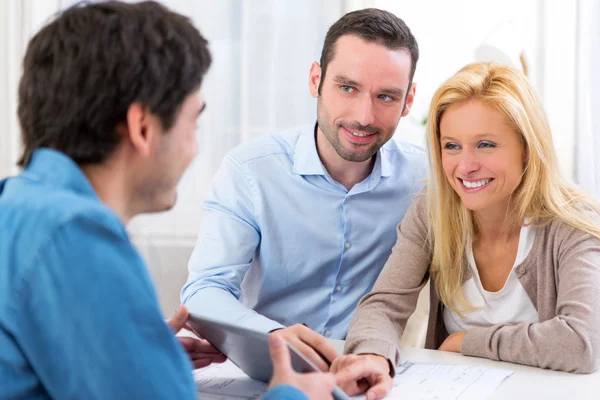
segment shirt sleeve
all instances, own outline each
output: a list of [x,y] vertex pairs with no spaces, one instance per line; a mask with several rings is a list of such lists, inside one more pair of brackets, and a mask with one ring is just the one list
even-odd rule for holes
[[195,388],[191,373],[191,363],[162,317],[148,272],[122,227],[101,213],[75,217],[57,228],[44,246],[33,257],[22,284],[15,287],[18,304],[13,304],[12,311],[18,324],[18,341],[32,368],[51,398],[70,399],[195,399]]
[[[537,323],[499,324],[487,327],[480,327],[469,329],[464,336],[461,346],[461,354],[577,373],[589,373],[595,370],[600,348],[600,264],[600,241],[573,228],[567,228],[568,232],[561,242],[560,248],[556,253],[557,261],[557,286],[556,317]],[[543,268],[553,268],[549,265]]]
[[309,400],[307,396],[303,392],[296,388],[292,386],[286,385],[279,385],[270,390],[265,396],[262,400]]
[[[409,318],[415,310],[419,294],[427,281],[427,272],[432,259],[427,238],[427,218],[425,196],[422,192],[415,198],[397,229],[397,241],[371,292],[363,297],[351,322],[345,345],[345,353],[364,354],[378,354],[389,359],[393,368],[400,363],[400,339]],[[396,373],[392,370],[392,376]]]
[[232,155],[228,154],[225,158],[222,166],[215,176],[210,196],[203,204],[203,221],[197,244],[190,259],[188,280],[181,293],[181,300],[192,313],[266,332],[283,327],[280,323],[267,318],[246,307],[239,301],[241,294],[241,283],[252,263],[252,260],[260,242],[260,230],[255,213],[256,190],[250,178],[240,164]]

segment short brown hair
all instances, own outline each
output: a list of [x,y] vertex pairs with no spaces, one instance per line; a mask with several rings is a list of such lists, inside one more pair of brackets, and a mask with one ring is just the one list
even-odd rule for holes
[[368,8],[347,13],[331,26],[326,35],[321,55],[320,62],[322,72],[318,92],[320,95],[328,64],[333,58],[335,54],[335,44],[340,37],[346,35],[355,35],[368,42],[377,42],[392,50],[407,49],[411,56],[411,63],[410,82],[412,83],[419,55],[418,45],[415,38],[404,21],[388,11],[372,8]]
[[102,163],[114,150],[121,140],[115,129],[118,123],[125,121],[127,111],[131,104],[138,102],[147,107],[159,117],[165,130],[169,130],[185,98],[198,89],[212,61],[208,44],[188,18],[173,12],[156,2],[148,1],[132,4],[115,1],[93,3],[82,2],[64,11],[35,35],[29,42],[23,63],[23,72],[19,88],[18,115],[21,127],[24,151],[18,164],[27,165],[34,151],[44,146],[64,153],[79,165]]

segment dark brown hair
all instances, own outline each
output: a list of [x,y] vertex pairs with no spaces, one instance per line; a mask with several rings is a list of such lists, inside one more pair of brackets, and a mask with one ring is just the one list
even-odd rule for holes
[[165,131],[171,127],[185,98],[198,89],[211,63],[211,58],[207,42],[188,19],[152,1],[130,4],[114,1],[94,3],[79,3],[61,13],[33,37],[28,45],[23,64],[23,73],[19,87],[18,113],[24,149],[18,165],[27,165],[34,151],[44,146],[64,153],[80,165],[101,163],[113,152],[121,139],[114,130],[118,123],[125,121],[128,108],[135,102],[139,102],[160,118]]
[[337,41],[341,36],[348,35],[355,35],[368,42],[377,42],[392,50],[405,49],[411,54],[411,63],[410,82],[412,83],[419,55],[418,45],[410,30],[403,20],[388,11],[373,8],[369,8],[351,12],[346,14],[331,26],[326,35],[321,55],[320,62],[322,72],[318,92],[320,95],[328,64],[335,57],[335,46]]

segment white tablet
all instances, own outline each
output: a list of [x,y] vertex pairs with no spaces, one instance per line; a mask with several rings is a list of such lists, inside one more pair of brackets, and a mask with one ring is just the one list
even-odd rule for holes
[[[263,332],[253,330],[206,318],[190,313],[188,324],[199,334],[208,341],[251,378],[265,382],[269,381],[273,373],[268,344],[268,334]],[[296,372],[314,372],[319,370],[313,363],[288,343],[293,367]],[[335,400],[345,400],[349,399],[340,388],[336,387],[332,394]]]

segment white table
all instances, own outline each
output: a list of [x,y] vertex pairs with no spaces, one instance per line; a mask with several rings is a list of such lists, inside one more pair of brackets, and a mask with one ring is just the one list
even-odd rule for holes
[[[570,400],[589,399],[600,400],[600,359],[598,369],[594,374],[580,375],[531,367],[505,362],[494,361],[480,358],[463,356],[457,353],[411,348],[402,348],[401,353],[402,359],[414,362],[441,364],[459,364],[482,365],[490,368],[511,370],[515,373],[507,378],[498,388],[490,399],[507,399],[511,400],[526,399],[566,399]],[[337,350],[342,354],[344,342],[340,340],[330,340]]]

